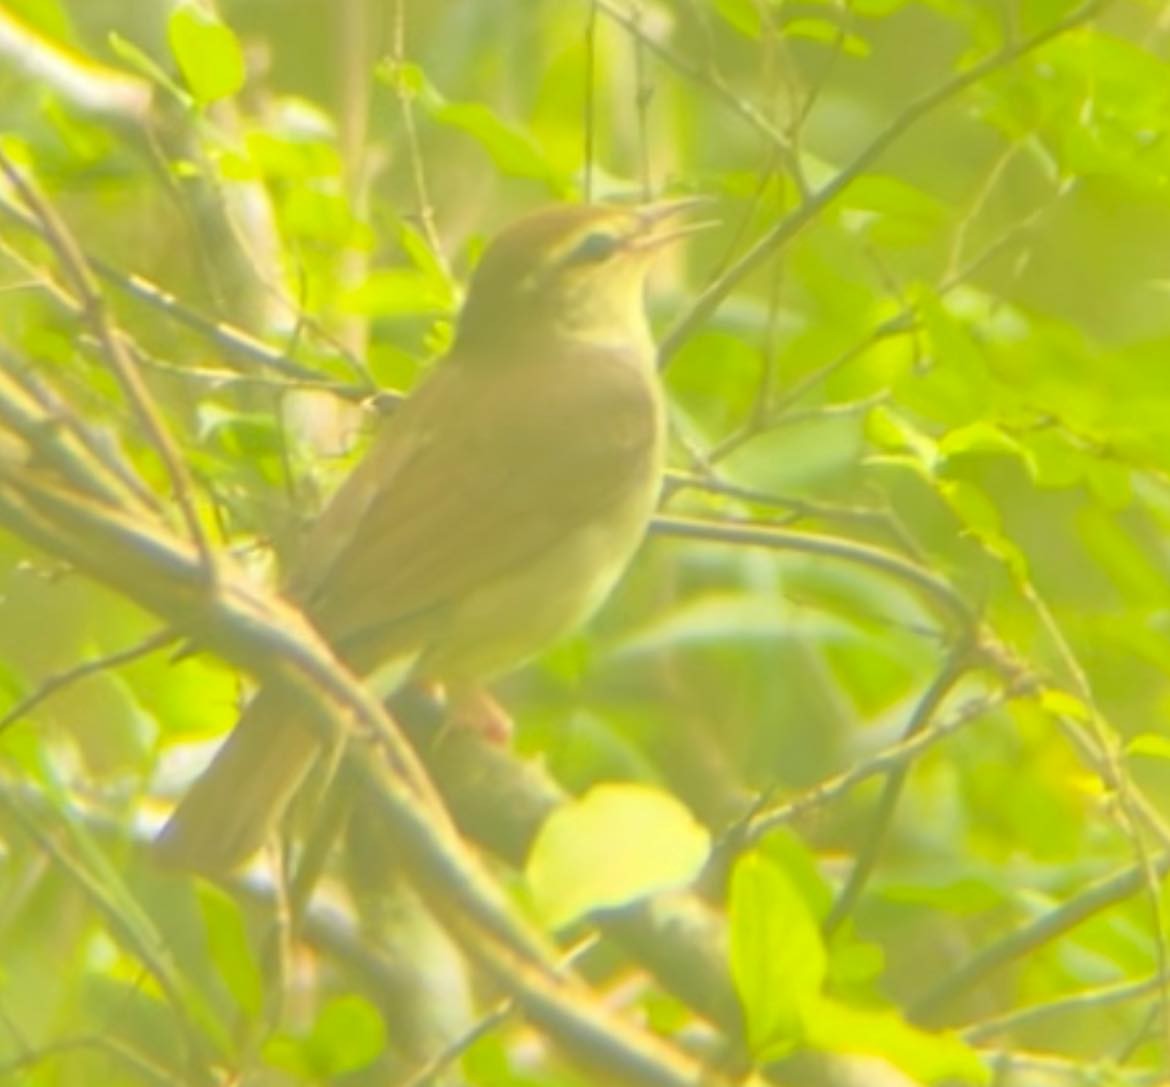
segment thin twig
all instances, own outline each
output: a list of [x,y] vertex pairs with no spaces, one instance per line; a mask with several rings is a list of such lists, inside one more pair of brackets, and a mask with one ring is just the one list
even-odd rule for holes
[[782,495],[734,483],[721,477],[713,471],[687,472],[673,468],[666,473],[664,485],[668,498],[679,491],[690,490],[733,499],[753,505],[790,511],[790,517],[784,519],[784,525],[806,519],[817,519],[842,523],[867,525],[880,530],[891,530],[888,512],[880,508],[857,507],[813,501],[793,496]]
[[136,1074],[136,1078],[142,1076],[164,1087],[171,1087],[185,1081],[179,1069],[163,1067],[157,1061],[115,1037],[104,1035],[85,1035],[77,1037],[66,1038],[27,1049],[15,1058],[0,1063],[0,1082],[18,1082],[13,1077],[30,1074],[36,1067],[52,1060],[91,1050],[116,1058]]
[[109,671],[154,652],[175,642],[179,637],[173,630],[165,629],[153,633],[139,642],[122,650],[83,662],[46,678],[35,689],[0,716],[0,734],[59,690],[97,673]]
[[732,267],[708,286],[662,341],[659,347],[660,366],[666,366],[688,338],[707,321],[730,292],[776,250],[791,241],[871,166],[892,145],[924,117],[996,71],[1016,61],[1095,16],[1110,0],[1089,0],[1072,12],[1020,42],[1008,44],[990,56],[915,99],[844,168],[768,232]]
[[976,1043],[996,1036],[1015,1032],[1046,1020],[1064,1015],[1080,1015],[1088,1012],[1093,1014],[1114,1005],[1144,998],[1159,989],[1161,978],[1156,974],[1137,981],[1105,985],[1048,1001],[1025,1006],[1005,1014],[978,1021],[957,1031],[967,1042]]
[[[892,768],[886,779],[874,811],[867,820],[869,829],[858,851],[847,879],[822,925],[826,938],[830,937],[851,914],[874,870],[887,836],[913,760],[906,760]],[[971,647],[969,643],[960,643],[951,653],[915,706],[900,739],[904,742],[927,730],[948,695],[971,666]]]
[[[205,1050],[205,1044],[191,1017],[185,980],[177,970],[161,937],[124,888],[100,853],[98,865],[84,855],[85,838],[80,839],[81,849],[71,847],[58,835],[42,824],[42,819],[31,814],[10,797],[0,793],[0,810],[5,811],[86,897],[106,920],[111,934],[138,962],[155,982],[176,1014],[188,1057],[193,1058]],[[78,832],[65,823],[64,829],[76,836]]]
[[189,534],[198,551],[208,580],[215,581],[215,555],[195,508],[194,485],[157,406],[109,317],[105,302],[83,254],[56,211],[4,152],[0,149],[0,170],[43,228],[43,235],[54,252],[100,343],[105,357],[138,420],[163,463]]
[[50,466],[79,489],[115,503],[132,504],[154,513],[160,512],[159,500],[126,464],[114,443],[103,440],[83,418],[41,381],[28,364],[0,342],[0,369],[9,375],[0,374],[0,426],[17,436],[28,449],[30,463],[35,466]]
[[189,366],[163,359],[148,353],[134,345],[132,349],[139,365],[180,380],[206,385],[215,391],[240,387],[253,387],[281,393],[299,391],[323,392],[344,400],[364,404],[373,402],[380,407],[388,407],[402,400],[404,394],[385,388],[372,395],[369,386],[323,378],[295,378],[209,367]]
[[785,802],[768,807],[753,814],[747,825],[734,831],[732,836],[741,849],[754,845],[770,831],[839,799],[867,780],[891,773],[917,759],[923,752],[988,714],[1016,699],[1029,697],[1036,691],[1032,680],[1022,679],[993,694],[971,700],[925,730],[889,746],[845,771],[826,779]]
[[422,231],[432,255],[448,280],[451,273],[438,232],[419,140],[412,99],[404,75],[406,59],[405,0],[395,0],[393,12],[392,55],[396,76],[393,82],[395,95],[398,99],[412,184]]
[[671,50],[646,31],[635,16],[607,0],[593,0],[594,6],[624,28],[648,49],[675,71],[699,86],[710,91],[766,138],[780,151],[786,162],[791,160],[791,146],[785,134],[773,125],[750,103],[738,95],[715,73],[702,70]]
[[745,522],[707,520],[660,513],[652,521],[651,534],[743,546],[757,546],[769,549],[811,554],[847,561],[872,568],[906,583],[927,598],[961,629],[972,630],[977,624],[977,616],[949,584],[927,569],[896,554],[866,544],[823,535]]
[[[467,1029],[414,1071],[407,1079],[400,1083],[397,1087],[431,1087],[439,1077],[477,1042],[514,1016],[518,1010],[515,1000],[508,998],[498,1002]],[[597,944],[599,937],[595,934],[589,934],[566,952],[562,960],[563,966],[569,966],[579,962],[582,957]]]
[[1167,947],[1167,925],[1160,881],[1163,874],[1144,840],[1141,828],[1142,822],[1154,832],[1163,851],[1170,851],[1170,832],[1163,820],[1144,799],[1125,769],[1119,747],[1117,730],[1110,726],[1096,699],[1088,674],[1044,598],[1032,582],[1020,577],[1018,586],[1026,602],[1030,605],[1050,639],[1077,696],[1088,712],[1087,724],[1064,717],[1056,718],[1088,758],[1104,784],[1116,794],[1119,825],[1131,844],[1145,880],[1145,887],[1154,923],[1154,949],[1158,965],[1160,1034],[1170,1063],[1170,951]]
[[[1147,874],[1142,864],[1135,864],[1097,882],[1075,897],[985,946],[964,964],[940,975],[938,980],[909,1004],[907,1014],[910,1018],[928,1023],[941,1021],[941,1011],[957,997],[980,983],[994,971],[1048,943],[1092,917],[1144,890],[1147,885]],[[1165,852],[1154,859],[1154,869],[1161,877],[1170,871],[1170,852]]]
[[[84,253],[84,258],[88,266],[99,278],[211,341],[227,355],[273,370],[290,379],[321,380],[320,372],[303,365],[287,354],[271,347],[237,327],[204,316],[179,301],[176,296],[139,275],[125,273],[92,254]],[[43,224],[0,194],[0,212],[23,228],[45,238]]]
[[[789,410],[816,388],[878,344],[899,336],[916,334],[923,328],[915,305],[906,305],[901,310],[871,329],[836,357],[791,384],[776,401],[765,419],[753,420],[733,431],[715,445],[706,456],[712,465],[723,460],[747,443],[762,434],[801,419],[801,414]],[[1034,229],[1041,218],[1050,213],[1053,203],[1038,208],[1009,228],[961,267],[953,270],[935,288],[936,297],[942,299],[970,280],[980,269],[998,256],[1022,235]],[[815,409],[820,412],[829,412],[831,405]],[[1056,198],[1063,196],[1068,189],[1061,189]],[[884,393],[872,399],[878,403]],[[857,406],[867,405],[862,400]]]

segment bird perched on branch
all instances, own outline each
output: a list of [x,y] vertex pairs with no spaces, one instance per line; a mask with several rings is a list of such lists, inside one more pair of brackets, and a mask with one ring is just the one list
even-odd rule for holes
[[[488,246],[474,274],[449,354],[395,413],[310,531],[302,556],[286,581],[286,589],[349,667],[367,676],[392,660],[410,659],[409,676],[443,686],[452,715],[476,712],[485,680],[514,667],[587,619],[612,588],[643,536],[659,491],[664,445],[664,407],[642,295],[647,270],[660,247],[702,226],[679,221],[695,200],[675,200],[640,206],[558,206],[534,213],[509,226]],[[155,843],[161,860],[171,865],[214,874],[236,867],[264,843],[321,749],[320,738],[287,693],[262,688],[207,769],[180,803]]]

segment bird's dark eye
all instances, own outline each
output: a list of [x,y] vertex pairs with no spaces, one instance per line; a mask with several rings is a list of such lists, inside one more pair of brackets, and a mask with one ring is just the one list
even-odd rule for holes
[[620,239],[612,234],[596,231],[585,235],[571,251],[568,256],[568,261],[572,263],[595,263],[603,261],[615,253],[620,245]]

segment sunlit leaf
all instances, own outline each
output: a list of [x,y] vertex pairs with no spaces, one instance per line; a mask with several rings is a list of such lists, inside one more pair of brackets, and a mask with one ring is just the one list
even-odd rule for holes
[[732,874],[728,902],[731,973],[745,1014],[748,1044],[758,1057],[778,1057],[806,1039],[806,1013],[818,1004],[829,960],[815,919],[805,901],[779,866],[757,854],[747,854],[737,862]]
[[542,825],[525,864],[528,884],[542,918],[552,927],[561,927],[596,909],[619,906],[655,892],[685,884],[695,877],[705,863],[710,845],[708,833],[679,801],[669,794],[642,784],[597,785],[580,798],[557,809]]
[[982,1085],[990,1082],[990,1073],[980,1060],[976,1052],[953,1034],[932,1034],[909,1025],[893,1012],[856,1008],[822,997],[806,1008],[805,1019],[809,1042],[817,1048],[835,1052],[858,1053],[882,1057],[917,1080],[929,1084]]
[[208,949],[213,965],[242,1012],[250,1016],[257,1016],[262,1009],[264,985],[260,967],[254,956],[239,905],[217,888],[204,884],[199,889],[199,905],[202,914]]
[[1170,736],[1148,733],[1144,733],[1133,738],[1126,746],[1126,754],[1147,756],[1170,761]]
[[386,1032],[381,1016],[371,1003],[362,997],[354,995],[331,999],[321,1010],[309,1031],[304,1034],[281,1032],[268,1039],[264,1046],[264,1058],[268,1064],[313,1081],[331,1081],[368,1066],[386,1047]]
[[171,13],[167,23],[168,42],[188,85],[198,101],[206,103],[233,95],[243,86],[246,72],[243,51],[233,31],[207,8],[193,0],[180,0]]

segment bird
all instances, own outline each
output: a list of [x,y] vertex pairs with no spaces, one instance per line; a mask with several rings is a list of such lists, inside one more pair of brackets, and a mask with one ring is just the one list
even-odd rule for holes
[[[407,679],[442,688],[451,716],[483,714],[486,682],[519,666],[583,623],[608,595],[639,546],[659,496],[665,459],[666,411],[644,299],[647,272],[662,247],[707,225],[685,219],[696,198],[679,198],[641,204],[560,204],[530,213],[504,228],[488,245],[472,274],[450,349],[385,421],[366,453],[314,522],[282,588],[352,671],[363,678],[404,660]],[[240,867],[268,840],[323,746],[289,694],[262,686],[208,766],[183,796],[153,843],[156,859],[166,866],[216,876]]]

